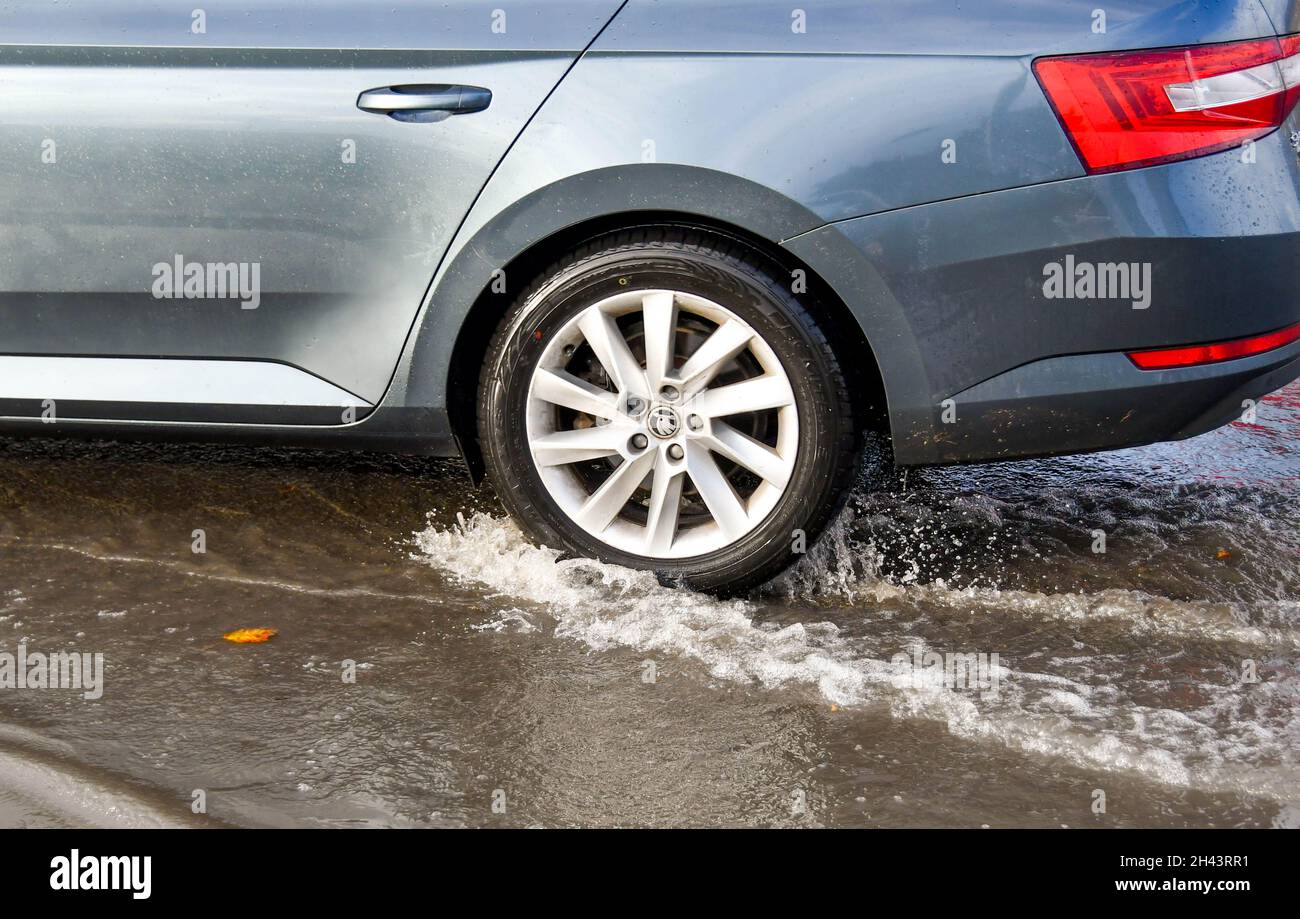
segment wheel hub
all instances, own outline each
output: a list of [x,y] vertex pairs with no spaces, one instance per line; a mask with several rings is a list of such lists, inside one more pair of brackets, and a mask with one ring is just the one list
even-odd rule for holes
[[661,439],[670,439],[676,436],[682,428],[680,417],[675,409],[670,406],[660,404],[653,407],[647,416],[646,425],[651,434]]

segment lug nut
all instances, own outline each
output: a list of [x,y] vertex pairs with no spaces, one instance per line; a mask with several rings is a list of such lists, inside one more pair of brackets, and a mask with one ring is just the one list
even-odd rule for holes
[[638,451],[643,450],[648,446],[648,438],[643,434],[638,433],[638,434],[633,435],[630,441],[631,448]]
[[642,411],[644,404],[640,398],[636,397],[630,397],[627,401],[627,410],[630,415],[637,415]]
[[704,420],[698,415],[691,414],[688,418],[687,424],[692,431],[700,431],[704,425]]
[[684,456],[684,450],[682,446],[678,444],[673,444],[668,447],[667,454],[673,460],[681,460]]
[[680,395],[679,391],[676,387],[669,385],[661,387],[660,395],[663,400],[671,402],[676,401]]

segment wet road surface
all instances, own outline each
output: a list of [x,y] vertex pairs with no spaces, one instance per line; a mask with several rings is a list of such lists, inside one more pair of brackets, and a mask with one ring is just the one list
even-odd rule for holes
[[[867,476],[834,531],[792,573],[745,600],[723,601],[658,585],[650,577],[530,547],[453,462],[222,447],[0,440],[0,652],[102,652],[103,697],[66,689],[0,689],[0,823],[7,825],[595,826],[599,825],[1026,826],[1300,826],[1300,385],[1262,402],[1257,418],[1181,444],[1043,461]],[[994,692],[955,687],[915,664],[927,653],[993,656]],[[233,645],[221,635],[242,626],[278,629],[267,644]]]

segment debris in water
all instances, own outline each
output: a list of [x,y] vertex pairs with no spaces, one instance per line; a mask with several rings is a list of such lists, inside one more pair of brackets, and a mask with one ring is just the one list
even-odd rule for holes
[[279,630],[268,628],[244,628],[231,631],[223,636],[225,640],[235,643],[264,643],[277,634]]

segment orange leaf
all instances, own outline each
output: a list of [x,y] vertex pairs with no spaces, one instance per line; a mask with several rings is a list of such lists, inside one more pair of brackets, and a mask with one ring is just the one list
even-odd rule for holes
[[1217,559],[1223,559],[1231,557],[1231,552],[1228,550],[1220,548],[1217,553]]
[[225,640],[237,643],[262,643],[279,633],[277,629],[266,628],[244,628],[227,633],[223,636]]

